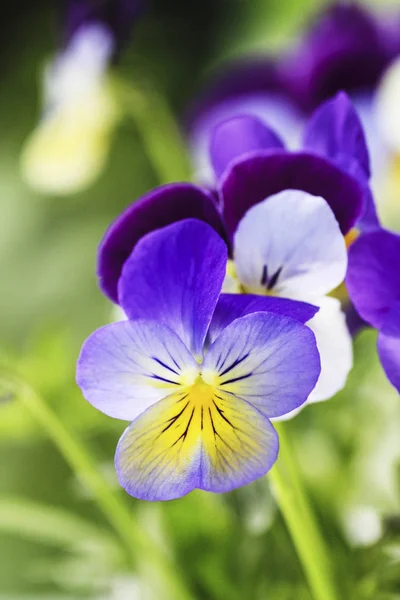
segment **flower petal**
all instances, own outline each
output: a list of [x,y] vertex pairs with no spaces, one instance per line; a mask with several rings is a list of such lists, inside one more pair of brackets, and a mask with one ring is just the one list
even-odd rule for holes
[[314,335],[308,327],[293,319],[275,314],[258,312],[239,318],[226,327],[207,352],[202,369],[203,376],[206,381],[212,381],[216,388],[243,398],[268,417],[276,417],[287,413],[304,403],[315,386],[320,373],[320,362]]
[[225,274],[227,258],[227,248],[225,243],[217,233],[208,225],[200,221],[188,219],[151,233],[140,240],[129,258],[125,263],[119,283],[119,294],[120,304],[130,319],[144,318],[153,319],[168,326],[175,331],[188,347],[198,358],[202,357],[205,337],[220,294]]
[[249,152],[256,150],[272,148],[283,148],[283,143],[276,133],[270,128],[260,119],[254,116],[248,115],[241,115],[224,120],[215,127],[212,134],[210,146],[210,150],[211,160],[216,176],[220,177],[230,162],[235,159],[240,157]]
[[305,37],[289,54],[283,61],[282,70],[291,95],[307,111],[311,110],[338,91],[342,89],[350,90],[369,89],[373,88],[390,59],[386,46],[388,36],[382,37],[376,23],[371,14],[357,3],[349,3],[335,2],[322,12]]
[[378,337],[378,351],[381,362],[388,379],[396,389],[400,392],[400,302],[398,300],[387,315],[384,321]]
[[120,483],[128,493],[137,498],[148,500],[168,500],[180,497],[197,488],[218,492],[224,492],[245,484],[265,474],[276,460],[278,448],[278,437],[270,422],[248,403],[229,394],[215,395],[214,390],[203,383],[192,387],[184,397],[172,395],[151,407],[127,428],[118,445],[115,462]]
[[214,341],[219,334],[233,321],[246,315],[257,312],[270,312],[276,314],[290,317],[302,323],[309,321],[318,311],[318,307],[306,303],[283,298],[246,294],[221,294],[216,307],[209,330],[208,339],[210,343]]
[[296,190],[286,190],[252,207],[240,222],[234,237],[234,257],[238,279],[248,289],[262,293],[269,291],[282,297],[306,300],[324,295],[339,285],[345,277],[347,264],[347,254],[345,242],[333,213],[324,199]]
[[334,98],[322,104],[312,115],[305,129],[303,140],[304,148],[322,155],[335,161],[342,156],[357,160],[366,177],[370,176],[369,154],[362,125],[355,109],[346,93],[340,91]]
[[101,243],[99,250],[97,272],[103,292],[115,302],[118,302],[117,286],[124,263],[141,237],[154,230],[187,218],[195,218],[207,223],[212,227],[225,239],[226,237],[222,220],[211,194],[207,191],[192,184],[179,183],[165,185],[153,190],[131,205],[120,215],[107,231]]
[[327,297],[321,301],[319,313],[307,324],[314,332],[321,361],[321,373],[317,384],[308,399],[309,403],[322,401],[331,398],[345,386],[348,375],[353,365],[353,356],[352,339],[346,323],[346,317],[341,308],[340,302],[336,299]]
[[229,234],[233,234],[243,216],[249,208],[270,196],[284,190],[296,189],[324,198],[331,208],[344,234],[350,230],[359,218],[363,210],[363,191],[359,182],[329,161],[319,156],[302,152],[292,153],[281,151],[260,151],[241,160],[235,161],[225,174],[221,182],[221,188],[224,204],[224,215]]
[[399,266],[400,246],[400,236],[387,231],[381,230],[362,235],[349,248],[349,264],[346,282],[350,297],[362,318],[375,327],[380,328],[393,304],[400,298],[400,270]]
[[198,366],[184,344],[175,333],[160,323],[141,321],[122,321],[105,326],[97,330],[87,339],[82,348],[77,367],[77,381],[85,398],[97,409],[114,418],[132,420],[153,404],[179,388],[187,378],[195,376]]

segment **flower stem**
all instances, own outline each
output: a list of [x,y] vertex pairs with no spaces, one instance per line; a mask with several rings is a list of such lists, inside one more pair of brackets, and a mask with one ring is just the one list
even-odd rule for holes
[[156,173],[160,184],[170,183],[176,181],[189,181],[191,177],[191,167],[189,153],[183,137],[175,118],[163,96],[155,90],[144,86],[140,88],[131,86],[120,79],[114,78],[112,84],[114,90],[125,114],[129,114],[134,121],[143,141],[144,146]]
[[271,471],[269,476],[273,486],[277,502],[287,526],[301,563],[305,572],[314,600],[334,600],[338,598],[332,578],[332,564],[330,560],[328,550],[321,535],[313,512],[307,498],[289,440],[285,434],[285,428],[281,423],[277,428],[279,432],[280,444],[280,452],[278,460]]
[[42,398],[26,382],[9,378],[9,387],[20,399],[31,414],[46,432],[70,467],[92,492],[94,498],[102,512],[117,534],[127,551],[129,562],[133,565],[138,562],[138,557],[145,556],[157,569],[157,576],[162,576],[168,583],[168,587],[173,593],[173,597],[182,600],[191,600],[191,595],[186,589],[177,569],[171,564],[168,556],[157,548],[148,535],[137,523],[127,505],[110,487],[99,471],[87,448],[70,433],[63,423]]

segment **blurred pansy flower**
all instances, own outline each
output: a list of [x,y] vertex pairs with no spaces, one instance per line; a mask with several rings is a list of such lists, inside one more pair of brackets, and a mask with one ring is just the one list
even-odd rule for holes
[[380,78],[389,64],[400,52],[400,14],[378,17],[357,3],[336,2],[323,10],[298,42],[287,51],[275,57],[255,56],[222,66],[217,74],[193,105],[188,116],[188,125],[193,154],[200,175],[206,178],[210,175],[207,151],[212,129],[222,120],[241,113],[245,113],[260,117],[281,133],[285,142],[292,146],[297,144],[304,119],[322,102],[341,90],[349,93],[362,119],[371,153],[374,177],[379,177],[387,165],[387,146],[375,115],[375,90]]
[[311,302],[321,309],[309,325],[315,331],[322,364],[321,378],[309,401],[317,401],[330,398],[343,387],[352,365],[352,342],[339,301],[327,296],[345,280],[347,257],[344,235],[351,240],[356,236],[354,227],[373,229],[378,223],[368,182],[369,170],[368,152],[358,117],[346,95],[341,94],[318,108],[305,129],[304,140],[306,150],[295,152],[287,151],[276,133],[256,117],[242,115],[224,121],[214,130],[210,154],[218,189],[214,192],[189,184],[174,184],[157,188],[126,209],[107,231],[99,249],[98,272],[102,289],[114,302],[118,302],[118,283],[124,263],[140,238],[148,232],[185,218],[199,219],[211,225],[229,245],[231,254],[223,289],[228,293],[247,293],[278,296]]
[[347,286],[351,299],[362,318],[378,330],[378,353],[387,378],[400,393],[400,235],[382,229],[361,236],[351,247],[349,253],[349,267],[346,279]]
[[118,105],[112,92],[107,73],[110,63],[128,36],[132,23],[139,9],[138,0],[121,0],[97,2],[90,0],[69,0],[65,16],[65,46],[45,69],[43,83],[43,111],[40,121],[26,141],[22,152],[21,165],[23,176],[28,184],[42,193],[61,195],[75,193],[92,183],[101,172],[107,158],[111,133],[120,115]]
[[189,218],[151,233],[140,240],[124,265],[119,284],[119,298],[128,320],[110,324],[93,333],[83,346],[77,368],[77,381],[86,399],[97,408],[111,417],[132,421],[118,444],[115,461],[120,484],[133,496],[148,500],[166,500],[179,497],[196,488],[217,492],[224,492],[248,483],[265,474],[275,462],[278,451],[278,437],[270,421],[296,409],[304,403],[316,384],[320,371],[320,362],[313,333],[303,323],[315,314],[316,308],[308,304],[267,297],[221,294],[227,263],[227,245],[209,225]]

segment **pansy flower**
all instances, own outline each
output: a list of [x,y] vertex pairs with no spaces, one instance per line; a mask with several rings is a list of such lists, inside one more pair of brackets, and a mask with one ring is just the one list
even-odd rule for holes
[[361,236],[350,249],[349,256],[349,267],[346,281],[350,296],[357,310],[364,319],[378,330],[378,351],[382,365],[389,380],[400,393],[400,235],[382,229]]
[[128,35],[142,3],[137,0],[107,0],[101,3],[90,0],[68,0],[64,17],[64,45],[45,70],[43,85],[43,106],[41,120],[27,140],[23,149],[21,166],[23,175],[28,184],[43,193],[68,194],[77,192],[89,185],[100,173],[107,159],[110,135],[121,113],[110,87],[108,75],[108,67]]
[[[349,93],[361,117],[366,133],[371,154],[374,178],[382,178],[387,167],[389,151],[387,143],[395,134],[390,117],[385,119],[390,137],[386,139],[385,130],[381,129],[375,114],[375,93],[381,77],[393,59],[400,54],[400,13],[378,17],[360,4],[336,2],[324,8],[299,40],[287,50],[273,57],[259,55],[239,60],[222,66],[192,105],[187,120],[192,150],[199,173],[209,177],[207,150],[212,130],[220,121],[242,113],[260,117],[281,133],[285,142],[291,145],[297,144],[304,120],[323,102],[338,92],[344,90]],[[398,105],[392,102],[393,109]],[[388,112],[383,110],[383,117]]]
[[84,344],[78,362],[77,381],[86,399],[98,409],[112,417],[132,421],[120,440],[116,452],[115,463],[120,483],[132,496],[149,500],[166,500],[179,497],[197,488],[215,492],[224,492],[248,483],[265,474],[275,462],[278,451],[278,438],[270,420],[297,409],[304,403],[317,382],[320,371],[320,362],[313,332],[303,323],[315,314],[316,308],[308,304],[267,297],[226,295],[220,294],[226,271],[227,245],[210,226],[197,220],[189,219],[162,228],[143,237],[125,262],[118,285],[120,302],[129,319],[110,324],[94,332]]
[[[224,285],[225,292],[266,294],[307,301],[319,306],[321,310],[310,325],[315,331],[322,362],[321,378],[309,401],[323,400],[331,397],[343,387],[352,364],[352,342],[339,301],[327,296],[344,280],[347,262],[344,234],[354,237],[354,226],[374,227],[376,217],[368,184],[369,161],[361,126],[349,100],[344,94],[321,106],[311,120],[305,132],[305,151],[291,152],[286,150],[276,133],[255,117],[243,115],[222,122],[214,131],[210,152],[217,182],[217,192],[207,191],[195,185],[179,183],[158,188],[127,208],[108,230],[100,246],[98,272],[102,289],[114,302],[118,302],[118,283],[124,263],[140,238],[148,232],[185,218],[200,219],[211,225],[229,245],[231,258]],[[365,204],[373,210],[365,210]]]

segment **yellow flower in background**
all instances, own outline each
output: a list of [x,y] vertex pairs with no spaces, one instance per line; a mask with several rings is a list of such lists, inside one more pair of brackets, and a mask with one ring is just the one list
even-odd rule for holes
[[103,169],[108,153],[110,136],[119,117],[119,110],[112,93],[106,71],[113,51],[113,39],[107,29],[97,23],[81,27],[74,36],[65,51],[59,55],[45,72],[44,81],[44,113],[41,120],[25,142],[21,158],[22,175],[27,184],[42,193],[61,195],[79,192],[93,182]]

